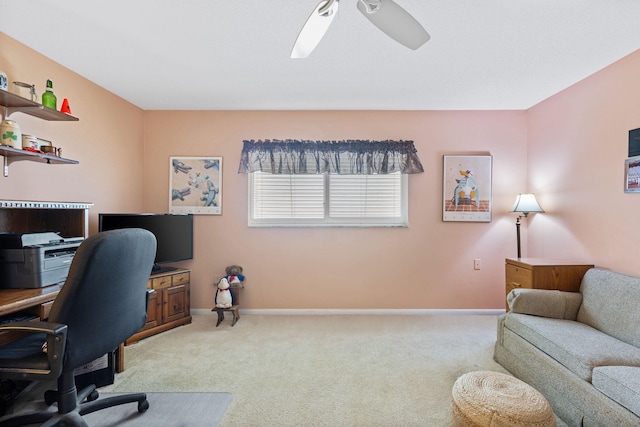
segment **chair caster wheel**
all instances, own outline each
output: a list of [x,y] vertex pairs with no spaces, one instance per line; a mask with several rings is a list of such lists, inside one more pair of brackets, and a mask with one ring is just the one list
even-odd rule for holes
[[86,399],[87,402],[89,402],[97,400],[99,397],[99,393],[97,390],[93,390]]
[[149,405],[150,407],[148,400],[145,399],[144,401],[138,403],[138,412],[141,413],[142,413],[149,409]]
[[57,396],[56,391],[52,390],[46,390],[44,394],[44,400],[46,405],[49,406],[57,402]]

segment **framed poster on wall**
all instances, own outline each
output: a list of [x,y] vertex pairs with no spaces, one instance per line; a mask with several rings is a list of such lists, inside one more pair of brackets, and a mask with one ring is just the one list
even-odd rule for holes
[[443,171],[443,221],[491,222],[492,206],[492,155],[445,155]]
[[170,157],[170,177],[169,212],[179,214],[199,214],[220,215],[222,211],[222,157]]
[[640,157],[633,157],[625,160],[625,183],[624,192],[629,193],[640,192]]

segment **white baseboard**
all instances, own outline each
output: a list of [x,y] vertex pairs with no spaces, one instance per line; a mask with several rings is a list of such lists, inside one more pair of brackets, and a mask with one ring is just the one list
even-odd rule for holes
[[[240,309],[240,314],[251,315],[488,315],[497,316],[505,313],[505,309]],[[211,309],[191,309],[191,314],[215,314]]]

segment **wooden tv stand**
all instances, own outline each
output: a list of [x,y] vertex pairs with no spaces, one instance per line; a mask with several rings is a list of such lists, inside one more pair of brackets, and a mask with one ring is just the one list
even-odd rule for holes
[[177,268],[173,270],[151,274],[147,286],[149,293],[147,320],[145,326],[125,341],[125,345],[134,344],[140,340],[176,327],[191,323],[192,319],[190,312],[190,270]]

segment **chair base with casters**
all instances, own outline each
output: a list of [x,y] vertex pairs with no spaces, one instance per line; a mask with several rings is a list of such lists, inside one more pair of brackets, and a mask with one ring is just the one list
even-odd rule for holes
[[58,411],[41,411],[18,415],[0,422],[3,427],[13,427],[40,424],[44,427],[56,426],[79,427],[88,427],[82,416],[103,409],[119,405],[137,402],[137,411],[143,413],[150,407],[145,393],[126,394],[99,399],[99,394],[94,385],[88,386],[78,392],[75,385],[73,372],[62,374],[58,379],[58,390],[49,390],[45,392],[45,403],[50,405],[58,401]]

